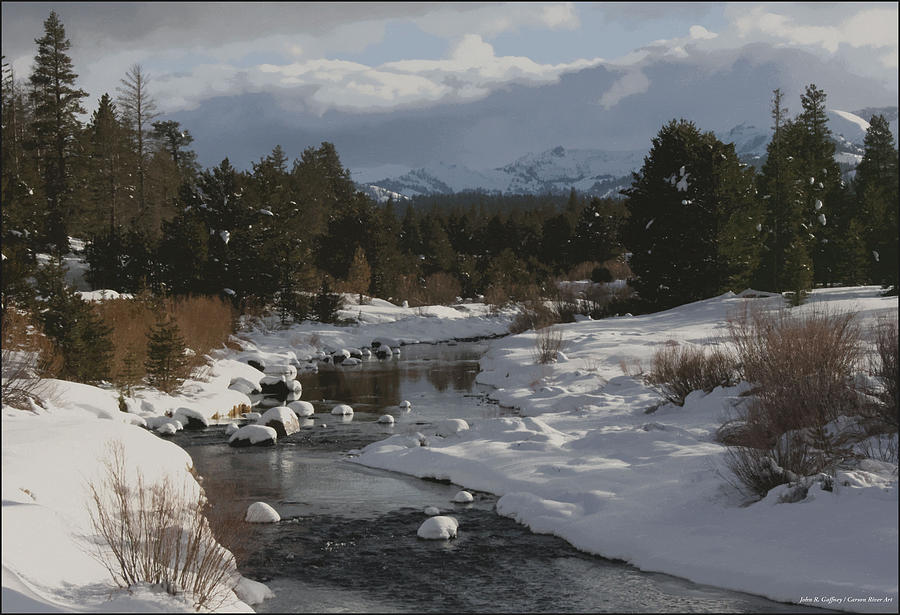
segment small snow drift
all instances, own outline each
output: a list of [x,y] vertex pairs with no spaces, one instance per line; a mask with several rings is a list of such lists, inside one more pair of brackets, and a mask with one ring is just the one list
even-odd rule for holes
[[353,415],[354,411],[353,411],[352,407],[346,404],[338,404],[331,409],[331,414],[336,415]]
[[377,419],[378,424],[379,423],[386,424],[394,424],[395,420],[393,416],[386,414],[381,416]]
[[298,417],[303,418],[313,416],[315,411],[313,406],[310,402],[304,401],[293,401],[287,404],[287,407],[291,409]]
[[419,538],[431,540],[445,540],[457,537],[458,522],[455,518],[446,516],[432,516],[424,521],[417,532]]
[[464,490],[460,490],[454,497],[452,501],[456,503],[469,503],[474,500],[474,496],[469,492]]
[[435,435],[445,437],[458,434],[469,429],[468,423],[462,419],[447,419],[437,423],[435,427]]
[[260,419],[258,419],[257,424],[267,426],[275,429],[279,437],[286,437],[300,430],[298,418],[290,408],[286,406],[279,406],[270,409],[264,413]]
[[229,437],[229,446],[240,447],[244,447],[254,445],[266,446],[275,444],[277,440],[277,433],[275,429],[264,425],[246,425],[238,430]]
[[255,502],[249,506],[246,514],[245,521],[252,523],[278,523],[281,519],[279,513],[269,505],[263,502]]

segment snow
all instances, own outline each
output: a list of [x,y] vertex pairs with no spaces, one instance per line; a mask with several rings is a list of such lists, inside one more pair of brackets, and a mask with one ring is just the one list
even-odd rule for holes
[[278,512],[269,505],[263,502],[255,502],[249,506],[245,518],[245,522],[256,523],[276,523],[280,522],[281,518]]
[[[743,401],[748,385],[691,393],[683,408],[665,404],[646,414],[662,400],[640,380],[623,374],[620,364],[649,364],[655,350],[669,338],[684,344],[708,344],[725,332],[727,318],[745,305],[777,310],[785,303],[780,295],[753,291],[741,297],[731,293],[654,314],[557,325],[564,336],[569,362],[536,366],[532,357],[536,333],[528,332],[494,341],[482,361],[478,382],[496,387],[489,395],[503,406],[518,408],[520,415],[471,421],[470,429],[450,438],[427,438],[427,446],[420,446],[423,435],[398,434],[365,447],[351,462],[421,477],[435,478],[500,496],[496,510],[538,532],[557,535],[584,551],[625,561],[643,570],[669,573],[701,583],[796,603],[804,596],[889,597],[897,604],[897,464],[872,464],[841,474],[831,493],[814,484],[799,503],[779,502],[779,492],[752,503],[729,483],[729,471],[723,465],[724,446],[715,441],[715,432]],[[815,289],[798,313],[821,309],[855,311],[862,325],[897,315],[897,297],[882,297],[880,287]],[[836,607],[853,611],[880,611],[879,603],[844,601]]]
[[77,291],[75,294],[85,301],[92,302],[99,302],[107,300],[124,299],[132,299],[133,295],[130,293],[120,293],[116,291],[107,289],[100,289],[102,290],[86,291]]
[[333,407],[330,414],[337,415],[352,415],[354,412],[351,406],[344,404],[338,404]]
[[417,531],[418,538],[433,540],[445,540],[457,537],[458,522],[455,518],[446,516],[432,516],[423,522]]
[[381,416],[377,419],[378,424],[379,423],[388,424],[394,424],[395,420],[393,416],[386,414]]
[[856,125],[863,132],[868,131],[870,124],[864,119],[852,113],[835,109],[830,109],[831,113],[835,114],[848,121]]
[[443,437],[456,435],[470,428],[468,423],[462,419],[445,419],[437,423],[435,427],[435,435]]
[[245,440],[254,445],[269,441],[277,441],[277,433],[275,429],[264,425],[246,425],[239,429],[229,437],[229,443]]
[[423,511],[425,515],[431,516],[435,516],[440,515],[440,509],[434,506],[426,506]]
[[286,405],[300,418],[304,418],[313,416],[315,411],[313,406],[310,402],[304,401],[292,401]]
[[474,499],[473,495],[469,491],[461,490],[455,495],[452,501],[458,503],[471,503]]
[[242,576],[236,585],[234,590],[239,599],[249,605],[254,605],[262,603],[266,599],[274,598],[275,594],[264,584],[247,578]]

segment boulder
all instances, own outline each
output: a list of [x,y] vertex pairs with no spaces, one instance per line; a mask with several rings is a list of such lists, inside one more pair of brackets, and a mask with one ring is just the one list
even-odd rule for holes
[[457,537],[458,521],[452,517],[438,515],[430,517],[422,523],[417,532],[419,538],[434,540],[445,540]]
[[257,424],[273,428],[279,437],[286,437],[300,430],[299,420],[292,410],[286,406],[278,406],[268,410],[258,419]]
[[298,417],[303,418],[313,416],[315,412],[314,407],[310,402],[304,401],[293,401],[287,404],[287,407],[291,409]]
[[275,429],[264,425],[246,425],[238,430],[229,437],[229,445],[235,447],[260,446],[270,446],[275,444],[277,440],[277,433]]
[[256,523],[278,523],[281,519],[279,513],[269,505],[263,502],[255,502],[249,506],[245,518],[245,522]]
[[253,359],[247,359],[246,362],[248,365],[256,369],[261,372],[265,372],[265,365],[261,361]]
[[181,422],[185,429],[190,430],[202,430],[209,426],[209,419],[200,412],[191,408],[180,407],[173,413],[173,418]]

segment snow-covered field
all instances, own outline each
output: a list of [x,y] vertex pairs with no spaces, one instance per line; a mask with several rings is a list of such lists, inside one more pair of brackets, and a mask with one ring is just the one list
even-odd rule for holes
[[[497,388],[492,394],[502,405],[517,407],[523,416],[472,421],[470,429],[448,437],[429,437],[425,447],[401,434],[367,446],[356,459],[358,463],[424,477],[448,479],[464,487],[500,495],[498,510],[539,532],[557,535],[586,551],[626,561],[648,571],[666,572],[701,583],[763,595],[778,600],[856,611],[896,611],[897,600],[898,499],[896,465],[868,460],[852,471],[838,472],[833,493],[814,486],[800,503],[779,503],[784,487],[773,490],[764,500],[752,504],[734,488],[722,461],[725,448],[714,441],[715,431],[732,412],[746,386],[690,394],[683,408],[665,404],[649,414],[645,412],[661,400],[637,379],[624,375],[621,366],[648,365],[655,350],[668,340],[705,345],[724,332],[725,320],[746,301],[782,305],[781,297],[746,299],[729,294],[655,314],[557,325],[564,338],[563,356],[553,365],[536,365],[533,356],[536,333],[532,332],[497,340],[482,361],[478,381]],[[897,312],[897,297],[881,298],[876,287],[817,290],[803,309],[855,310],[866,323]]]
[[[356,462],[415,475],[449,479],[468,489],[499,494],[498,511],[542,532],[557,534],[581,549],[709,584],[751,592],[784,601],[805,602],[855,611],[891,611],[897,603],[897,467],[871,462],[839,476],[833,493],[813,487],[802,503],[777,503],[778,492],[751,506],[729,483],[721,463],[723,449],[712,437],[743,388],[692,394],[683,408],[664,406],[647,415],[644,410],[659,403],[656,393],[622,372],[620,364],[648,363],[654,351],[669,338],[684,343],[706,343],[722,332],[725,318],[744,301],[775,302],[781,299],[743,299],[729,294],[652,315],[557,325],[564,337],[564,354],[556,364],[539,366],[533,362],[534,331],[497,340],[483,359],[479,381],[496,387],[492,395],[504,405],[519,407],[522,417],[468,420],[469,429],[442,430],[446,437],[429,436],[427,446],[412,446],[407,433],[365,447]],[[57,381],[47,410],[25,411],[4,406],[2,419],[3,523],[3,610],[146,611],[190,610],[190,604],[147,586],[130,593],[115,588],[104,568],[89,555],[84,535],[88,530],[86,481],[99,477],[108,440],[124,442],[130,466],[150,477],[166,472],[186,479],[191,458],[177,446],[141,428],[140,423],[159,428],[166,412],[211,416],[250,402],[246,391],[261,381],[263,373],[245,363],[252,358],[269,367],[291,365],[301,368],[320,351],[367,347],[375,340],[397,344],[497,335],[507,331],[513,313],[492,314],[480,303],[452,307],[402,308],[376,299],[365,305],[350,305],[341,316],[358,318],[361,324],[342,327],[307,323],[281,330],[270,324],[240,333],[240,350],[216,350],[210,366],[187,383],[176,397],[143,388],[128,403],[130,413],[119,412],[114,390]],[[880,298],[876,287],[818,290],[803,311],[825,303],[832,309],[855,309],[866,321],[897,312],[897,298]],[[265,596],[265,589],[248,583],[243,602],[235,598],[226,610],[249,610],[248,603]],[[848,602],[871,597],[894,602]]]

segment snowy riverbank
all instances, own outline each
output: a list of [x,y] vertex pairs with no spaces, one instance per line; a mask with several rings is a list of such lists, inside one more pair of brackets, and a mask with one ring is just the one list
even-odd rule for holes
[[[210,366],[194,374],[174,397],[152,389],[140,389],[127,401],[129,413],[119,411],[116,390],[62,381],[46,381],[47,409],[22,410],[3,405],[2,416],[2,602],[4,611],[160,612],[192,612],[191,603],[149,586],[126,590],[116,588],[104,566],[91,556],[87,482],[101,480],[110,441],[124,444],[129,473],[140,471],[150,481],[168,474],[176,481],[192,481],[190,456],[177,446],[139,426],[183,407],[207,417],[225,414],[235,406],[251,402],[246,393],[228,387],[238,377],[258,384],[264,374],[244,362],[251,355],[272,364],[301,362],[318,350],[367,346],[377,337],[412,343],[497,335],[507,332],[512,313],[492,316],[483,304],[405,308],[375,299],[369,305],[353,305],[341,313],[342,318],[360,318],[359,326],[336,326],[307,323],[286,329],[266,328],[241,332],[236,339],[241,351],[221,349],[213,353]],[[251,607],[236,598],[217,610],[221,612],[252,612]]]
[[[776,488],[764,500],[751,504],[732,485],[722,462],[725,447],[714,441],[715,430],[729,417],[746,386],[691,394],[683,408],[665,404],[649,415],[644,411],[660,402],[657,395],[636,379],[623,375],[620,365],[649,364],[654,351],[667,340],[703,345],[724,332],[725,320],[747,300],[730,294],[656,314],[557,325],[564,338],[563,357],[553,365],[534,364],[534,331],[496,341],[481,363],[480,382],[497,387],[492,396],[504,405],[518,407],[524,416],[476,421],[469,430],[445,438],[429,437],[425,447],[401,434],[366,447],[355,461],[368,466],[452,481],[464,487],[499,494],[498,510],[539,532],[555,534],[586,551],[626,561],[648,571],[664,572],[702,583],[761,595],[777,600],[865,613],[897,610],[897,465],[868,460],[852,471],[838,472],[833,493],[814,486],[800,503],[779,503],[783,488]],[[883,298],[876,287],[817,290],[803,309],[855,310],[863,322],[897,314],[897,297]],[[748,299],[777,305],[781,298]]]

